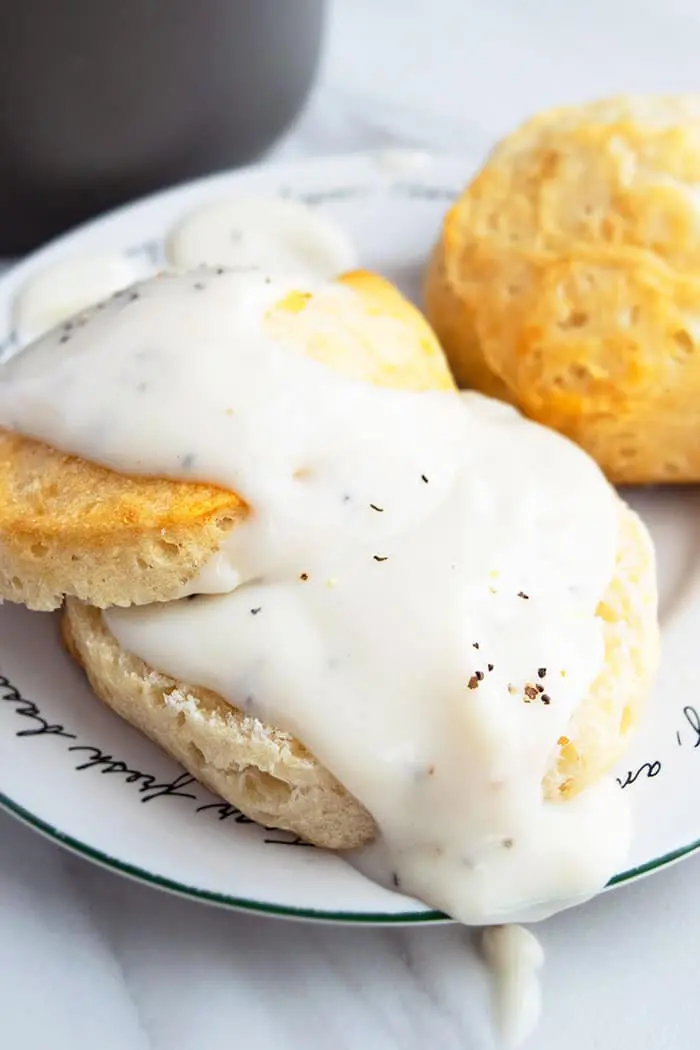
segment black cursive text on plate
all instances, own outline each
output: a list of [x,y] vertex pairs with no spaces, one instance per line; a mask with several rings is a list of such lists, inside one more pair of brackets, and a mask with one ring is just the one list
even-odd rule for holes
[[[700,747],[700,715],[695,707],[691,705],[686,705],[683,709],[683,714],[686,721],[693,733],[692,744],[693,749]],[[677,732],[676,737],[678,745],[682,747],[682,738],[680,732]]]
[[59,736],[67,739],[76,740],[76,735],[66,731],[62,725],[49,723],[41,714],[39,709],[35,703],[22,696],[7,678],[0,676],[0,687],[3,702],[15,705],[15,713],[20,717],[26,718],[31,723],[28,727],[15,733],[16,737],[33,737],[47,735]]
[[632,785],[641,777],[648,779],[655,778],[661,772],[662,766],[660,761],[656,760],[655,761],[642,763],[637,769],[627,771],[624,777],[617,777],[616,780],[619,786],[624,789]]
[[[126,784],[136,788],[141,803],[147,803],[165,797],[199,801],[197,794],[186,789],[197,785],[196,779],[188,773],[183,771],[169,781],[161,781],[155,775],[130,767],[127,763],[104,752],[97,746],[73,742],[67,746],[66,752],[79,759],[74,768],[76,772],[96,771],[104,775],[116,775]],[[49,722],[42,714],[37,704],[22,695],[7,677],[0,675],[0,702],[11,705],[18,717],[28,720],[29,725],[14,734],[19,738],[35,738],[43,736],[59,737],[69,741],[78,741],[77,735],[66,730],[63,725]],[[214,812],[219,820],[232,819],[237,824],[256,824],[230,803],[219,801],[197,805],[194,812],[201,813]],[[265,844],[306,846],[311,845],[291,833],[272,828],[264,828],[271,836],[264,839]]]
[[[676,746],[682,747],[685,743],[689,743],[691,748],[695,749],[700,748],[700,712],[692,705],[685,705],[682,710],[686,725],[681,729],[675,731]],[[646,780],[656,778],[662,771],[662,763],[658,760],[642,762],[635,770],[629,770],[623,775],[617,777],[617,782],[622,789],[632,786],[639,780]],[[687,735],[688,727],[692,733],[689,742]]]
[[413,199],[453,202],[462,190],[451,187],[430,185],[421,182],[399,181],[392,188],[392,193]]

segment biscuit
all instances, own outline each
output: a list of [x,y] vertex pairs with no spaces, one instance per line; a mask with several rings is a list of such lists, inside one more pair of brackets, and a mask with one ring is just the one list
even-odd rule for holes
[[500,143],[448,213],[425,275],[426,314],[442,343],[458,383],[513,403],[530,417],[569,436],[590,453],[615,484],[700,481],[700,443],[695,437],[700,419],[700,158],[700,94],[671,97],[622,97],[540,113]]
[[[60,607],[64,595],[74,595],[96,606],[143,604],[176,598],[221,545],[229,531],[246,515],[246,506],[236,494],[211,485],[139,476],[127,477],[12,432],[0,431],[0,599],[23,603],[32,609],[49,610]],[[453,381],[438,342],[421,314],[384,278],[360,270],[339,278],[348,295],[292,293],[275,306],[265,320],[270,335],[348,376],[378,385],[413,390],[453,388]],[[319,321],[312,338],[308,338],[311,319]]]
[[[119,715],[150,737],[207,787],[260,824],[289,830],[317,845],[332,849],[352,849],[369,843],[376,835],[376,825],[365,808],[292,736],[248,716],[212,692],[168,677],[122,649],[103,621],[100,611],[69,597],[63,613],[63,634],[70,652],[84,668],[96,694]],[[561,737],[543,781],[544,795],[553,800],[569,798],[605,773],[622,754],[639,719],[658,659],[654,555],[649,536],[636,515],[620,502],[620,547],[612,579],[597,611],[604,625],[605,664],[588,694],[575,711],[566,735]]]

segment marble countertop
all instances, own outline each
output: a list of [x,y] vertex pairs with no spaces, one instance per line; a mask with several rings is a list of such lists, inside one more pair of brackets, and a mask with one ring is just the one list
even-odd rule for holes
[[[378,929],[313,926],[224,912],[172,897],[116,877],[64,852],[0,812],[0,1046],[13,1050],[201,1050],[242,1046],[249,1050],[348,1050],[365,1044],[373,1050],[484,1050],[493,1045],[489,1027],[488,982],[463,928]],[[306,113],[274,155],[286,157],[406,144],[468,154],[481,151],[522,117],[545,105],[623,90],[684,90],[698,87],[697,58],[700,11],[691,0],[590,0],[584,5],[561,4],[558,0],[413,0],[336,0],[321,79]],[[593,1050],[695,1046],[696,966],[700,957],[700,911],[695,902],[700,856],[539,926],[546,955],[543,1023],[530,1044],[540,1050]]]

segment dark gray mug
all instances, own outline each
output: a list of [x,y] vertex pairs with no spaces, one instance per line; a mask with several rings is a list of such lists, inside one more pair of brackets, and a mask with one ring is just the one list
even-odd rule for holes
[[0,0],[0,256],[23,252],[84,219],[131,198],[193,176],[254,159],[276,139],[298,113],[312,84],[319,58],[325,11],[325,0]]

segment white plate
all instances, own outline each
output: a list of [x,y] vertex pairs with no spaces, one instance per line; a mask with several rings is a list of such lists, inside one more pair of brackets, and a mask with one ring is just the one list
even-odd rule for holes
[[[210,795],[138,733],[100,705],[59,643],[56,618],[6,604],[0,610],[0,803],[27,823],[92,860],[160,887],[222,905],[285,916],[363,923],[435,922],[445,918],[420,903],[374,885],[336,857],[300,843],[287,833],[262,830]],[[12,347],[11,308],[14,295],[32,273],[63,259],[113,251],[125,254],[142,274],[160,264],[165,236],[191,207],[235,191],[288,194],[303,199],[338,221],[355,240],[362,265],[386,273],[414,298],[418,295],[421,270],[445,209],[470,174],[474,164],[416,154],[381,154],[329,159],[291,166],[259,168],[202,180],[134,204],[60,239],[9,272],[0,282],[0,345]],[[664,659],[646,723],[618,774],[623,789],[634,794],[637,830],[627,866],[610,884],[618,885],[659,869],[700,848],[700,817],[693,803],[700,793],[700,660],[692,654],[700,628],[700,551],[697,522],[700,512],[700,490],[652,490],[632,495],[632,501],[650,527],[658,546]]]

